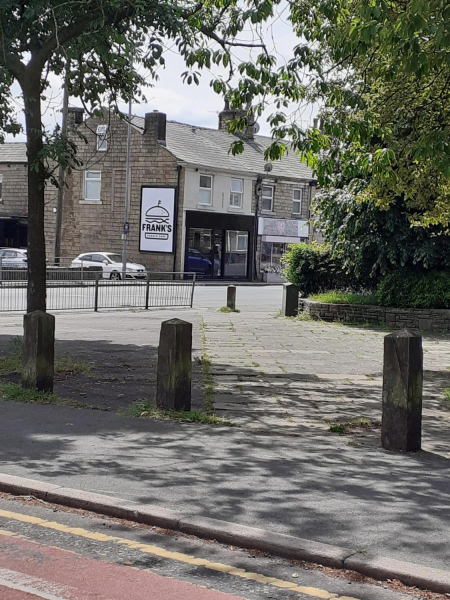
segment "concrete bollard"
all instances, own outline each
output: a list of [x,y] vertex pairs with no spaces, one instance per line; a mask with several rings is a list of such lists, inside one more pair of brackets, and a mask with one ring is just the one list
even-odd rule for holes
[[381,439],[383,449],[406,452],[421,450],[423,367],[422,337],[417,334],[405,330],[384,336],[383,394]]
[[49,392],[53,392],[54,365],[55,316],[42,311],[35,311],[24,315],[24,332],[22,350],[22,387],[36,389],[39,391]]
[[232,285],[231,285],[227,287],[227,307],[232,310],[236,310],[236,286]]
[[156,401],[158,408],[165,410],[187,411],[191,410],[191,373],[192,351],[192,324],[176,318],[162,322],[158,352]]
[[282,311],[282,315],[288,317],[292,317],[297,316],[298,312],[299,298],[299,291],[298,287],[291,283],[287,283],[283,285]]

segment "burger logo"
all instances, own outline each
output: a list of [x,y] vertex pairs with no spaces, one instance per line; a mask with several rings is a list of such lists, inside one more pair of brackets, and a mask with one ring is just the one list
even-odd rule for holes
[[161,204],[161,200],[159,200],[157,205],[148,209],[145,214],[145,223],[142,224],[142,230],[145,234],[145,239],[152,239],[167,240],[169,239],[169,235],[172,231],[172,227],[170,224],[170,214]]

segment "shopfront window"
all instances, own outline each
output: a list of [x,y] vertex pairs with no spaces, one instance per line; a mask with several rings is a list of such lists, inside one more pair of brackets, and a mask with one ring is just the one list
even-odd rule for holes
[[272,271],[272,270],[277,272],[281,271],[282,267],[281,261],[282,257],[287,250],[288,244],[271,242],[262,242],[261,249],[261,271]]

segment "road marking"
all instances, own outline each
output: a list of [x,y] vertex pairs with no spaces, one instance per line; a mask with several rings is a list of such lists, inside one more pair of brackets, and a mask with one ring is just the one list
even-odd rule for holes
[[217,571],[243,579],[255,581],[262,584],[288,590],[323,600],[359,600],[355,598],[338,595],[319,588],[300,586],[293,582],[283,580],[273,577],[268,577],[259,573],[252,572],[229,565],[213,562],[182,553],[170,551],[160,547],[141,543],[124,538],[98,533],[94,533],[81,528],[69,527],[60,523],[47,521],[43,519],[0,509],[0,517],[25,523],[30,524],[79,537],[100,542],[106,542],[124,545],[131,549],[135,549],[147,554],[195,566],[200,566],[210,570]]
[[46,581],[42,579],[18,572],[12,570],[0,568],[0,586],[19,591],[47,600],[69,600],[71,589],[66,586],[62,586]]

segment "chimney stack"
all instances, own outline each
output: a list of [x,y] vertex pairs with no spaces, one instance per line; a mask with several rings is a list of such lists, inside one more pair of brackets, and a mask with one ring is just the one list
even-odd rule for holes
[[219,124],[218,129],[221,131],[228,131],[228,126],[231,120],[247,117],[249,121],[249,125],[241,132],[237,134],[243,139],[254,139],[254,116],[251,110],[251,104],[249,103],[246,109],[231,109],[230,107],[228,98],[226,97],[224,109],[219,114]]
[[68,129],[72,129],[82,124],[84,116],[84,109],[80,107],[68,107]]
[[153,136],[156,141],[164,145],[166,144],[166,126],[167,118],[166,114],[158,111],[159,110],[154,110],[153,112],[145,114],[145,130],[144,134]]

